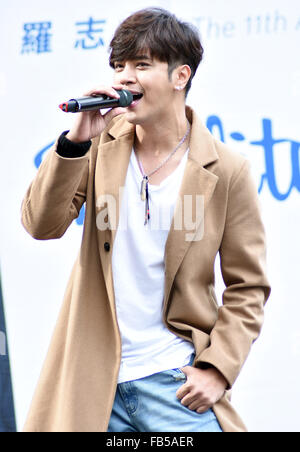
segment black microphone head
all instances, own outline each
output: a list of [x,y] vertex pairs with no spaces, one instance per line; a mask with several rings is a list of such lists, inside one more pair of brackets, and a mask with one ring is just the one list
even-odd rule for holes
[[121,107],[128,107],[133,101],[133,96],[131,92],[127,90],[118,90],[119,96],[120,94],[119,105]]

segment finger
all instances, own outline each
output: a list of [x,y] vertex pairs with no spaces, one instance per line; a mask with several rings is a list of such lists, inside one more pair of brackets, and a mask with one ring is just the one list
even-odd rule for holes
[[121,107],[117,107],[119,108],[114,108],[108,111],[103,117],[105,119],[106,123],[108,123],[115,117],[121,114],[122,114],[126,113],[126,109]]
[[183,384],[178,390],[176,393],[176,397],[180,400],[187,395],[190,391],[190,389],[188,385],[187,384]]
[[202,406],[201,401],[200,403],[198,399],[195,400],[191,403],[188,405],[188,409],[192,411],[196,411],[198,409]]
[[100,95],[102,94],[115,98],[119,98],[120,96],[115,89],[111,87],[112,88],[108,87],[100,86],[101,87],[97,87],[85,93],[84,96]]
[[199,414],[203,414],[208,411],[211,407],[206,405],[205,405],[198,407],[196,410],[197,413]]
[[186,376],[189,374],[189,370],[191,369],[191,366],[186,366],[178,369],[183,372]]
[[190,393],[181,399],[181,404],[187,407],[189,407],[191,404],[196,402],[196,408],[200,406],[201,402],[200,400],[199,402],[197,395],[194,395]]
[[114,84],[113,87],[115,90],[120,90],[127,89],[129,88],[125,85],[121,84]]

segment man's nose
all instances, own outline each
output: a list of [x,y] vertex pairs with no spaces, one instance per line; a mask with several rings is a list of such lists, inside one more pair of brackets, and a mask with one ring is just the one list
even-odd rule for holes
[[117,75],[119,75],[118,80],[121,84],[127,85],[128,84],[132,84],[136,83],[136,75],[135,68],[134,68],[129,65],[125,65],[123,70]]

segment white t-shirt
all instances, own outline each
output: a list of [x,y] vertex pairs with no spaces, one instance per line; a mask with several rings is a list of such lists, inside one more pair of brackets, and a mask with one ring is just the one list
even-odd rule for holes
[[148,225],[144,226],[145,212],[145,202],[141,200],[140,192],[142,177],[134,151],[132,151],[123,194],[119,224],[114,244],[112,258],[112,266],[117,316],[122,342],[122,357],[118,383],[130,381],[148,376],[158,372],[187,365],[194,350],[193,344],[178,337],[168,330],[164,324],[162,314],[163,308],[165,271],[164,262],[165,246],[169,232],[188,156],[188,150],[175,171],[158,186],[149,184],[150,212],[150,219]]

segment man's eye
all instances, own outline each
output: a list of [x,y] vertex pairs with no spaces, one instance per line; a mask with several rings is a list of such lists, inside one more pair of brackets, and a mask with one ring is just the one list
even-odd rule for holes
[[123,68],[123,65],[120,63],[115,63],[114,68],[115,70],[119,70]]

